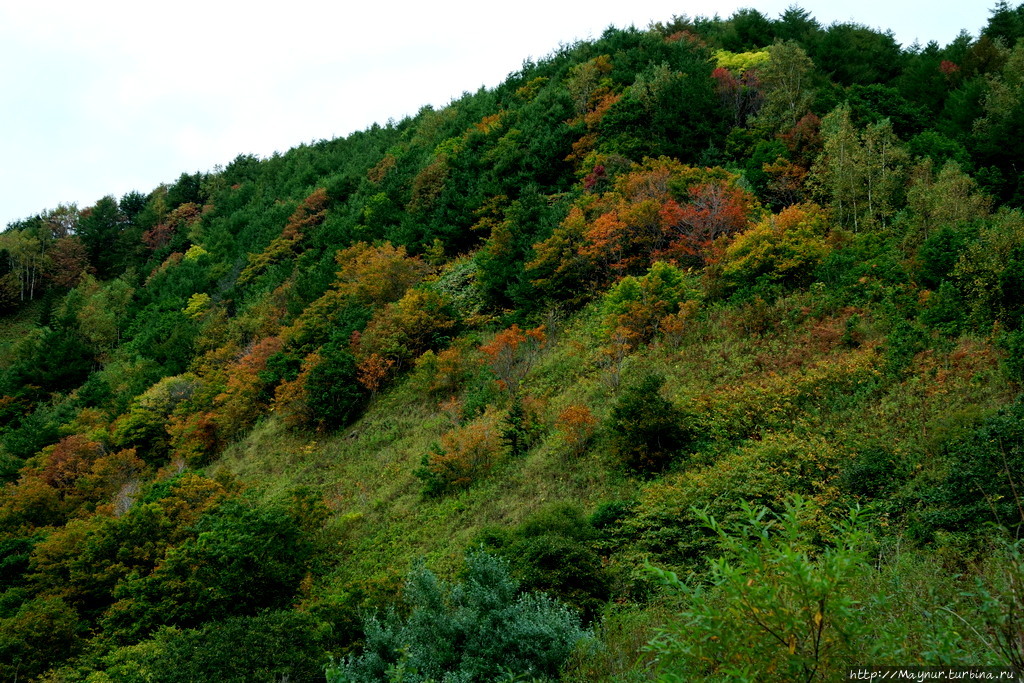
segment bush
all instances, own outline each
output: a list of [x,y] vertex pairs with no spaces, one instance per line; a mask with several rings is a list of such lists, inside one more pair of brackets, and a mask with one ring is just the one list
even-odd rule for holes
[[859,516],[854,510],[837,528],[836,543],[811,556],[802,518],[808,504],[796,496],[788,503],[785,512],[770,519],[768,509],[745,507],[745,518],[734,526],[723,527],[713,517],[702,515],[702,522],[717,536],[724,555],[710,562],[710,589],[682,582],[674,573],[650,567],[650,571],[671,591],[684,599],[684,608],[667,628],[661,630],[648,648],[657,653],[663,681],[703,680],[764,681],[769,671],[773,680],[801,681],[824,680],[855,656],[869,658],[890,646],[884,633],[873,634],[874,652],[857,650],[857,640],[871,629],[863,616],[863,606],[850,595],[850,582],[867,565],[866,539]]
[[664,469],[674,457],[686,448],[691,447],[696,439],[696,433],[692,425],[692,417],[676,407],[659,393],[665,381],[662,377],[649,373],[633,385],[626,388],[613,407],[607,426],[611,440],[612,449],[618,460],[627,470],[640,474],[651,474]]
[[1020,473],[1024,471],[1024,401],[1019,401],[992,416],[970,434],[947,442],[943,447],[944,470],[937,486],[922,492],[926,509],[921,518],[923,535],[927,538],[936,530],[985,534],[987,523],[997,523],[1016,530],[1018,537],[1024,528],[1021,493],[1024,489]]
[[680,305],[694,297],[695,293],[684,272],[673,266],[660,261],[654,263],[642,277],[626,276],[608,291],[600,305],[606,332],[610,337],[619,327],[629,330],[630,336],[641,342],[649,342],[659,332],[662,322],[667,316],[676,314],[680,309]]
[[255,508],[235,500],[228,500],[199,519],[193,528],[197,535],[168,550],[153,572],[146,576],[132,573],[115,588],[114,595],[118,600],[101,619],[105,630],[123,643],[137,642],[163,623],[192,628],[206,621],[238,616],[251,616],[265,609],[282,609],[291,604],[311,561],[313,547],[305,531],[289,512],[277,507]]
[[61,598],[49,597],[37,597],[22,604],[14,615],[0,620],[0,678],[11,681],[32,679],[53,666],[76,654],[82,644],[81,636],[84,631],[78,613]]
[[543,591],[580,610],[586,620],[592,619],[604,605],[609,596],[609,579],[600,558],[592,546],[598,534],[579,509],[571,504],[561,504],[549,508],[532,516],[516,528],[502,528],[485,530],[480,539],[487,549],[507,559],[513,575],[525,589]]
[[424,481],[424,495],[433,496],[468,487],[476,480],[486,475],[496,464],[501,453],[501,427],[498,415],[493,409],[487,409],[484,414],[471,422],[443,435],[439,444],[433,444],[429,453],[423,456],[421,468],[414,471],[414,475]]
[[510,577],[507,562],[486,553],[473,553],[466,558],[466,579],[451,587],[443,585],[431,571],[419,566],[412,571],[406,582],[405,599],[411,609],[407,618],[401,618],[393,611],[383,618],[373,617],[365,623],[366,643],[363,653],[327,670],[328,683],[398,680],[410,682],[441,681],[448,683],[497,680],[504,676],[554,678],[578,641],[588,636],[573,613],[556,601],[542,594],[520,592],[518,583]]
[[861,449],[856,458],[843,469],[840,479],[843,489],[855,495],[874,498],[882,495],[898,486],[907,475],[905,468],[893,452],[880,444],[872,444]]
[[198,629],[181,630],[170,628],[159,631],[154,638],[133,646],[120,648],[104,658],[105,673],[112,680],[134,683],[157,680],[168,683],[212,680],[228,682],[283,680],[315,680],[322,670],[325,654],[326,639],[323,626],[307,613],[291,611],[266,611],[254,616],[236,617],[207,624]]
[[805,286],[813,280],[816,270],[832,250],[826,239],[829,229],[824,212],[814,204],[791,206],[776,216],[770,216],[739,236],[726,248],[720,267],[720,277],[726,289],[730,291],[744,287],[751,287],[760,282],[793,286]]

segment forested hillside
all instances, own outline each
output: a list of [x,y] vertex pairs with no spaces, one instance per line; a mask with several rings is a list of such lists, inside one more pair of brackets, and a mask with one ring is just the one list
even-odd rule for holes
[[797,7],[774,19],[746,9],[727,19],[678,17],[643,29],[609,29],[597,40],[567,45],[487,88],[407,119],[263,159],[247,156],[149,191],[51,210],[7,226],[0,243],[0,680],[149,681],[833,680],[849,664],[1024,666],[1024,400],[1024,41],[1024,7],[1001,2],[977,37],[965,31],[949,45],[906,46],[858,23],[823,26]]

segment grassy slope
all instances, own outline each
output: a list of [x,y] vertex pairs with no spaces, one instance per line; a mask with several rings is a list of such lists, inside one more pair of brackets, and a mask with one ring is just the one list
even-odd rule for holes
[[[452,423],[414,372],[377,398],[357,424],[328,437],[292,434],[272,417],[224,454],[216,466],[234,473],[270,498],[299,483],[321,490],[334,510],[331,526],[338,539],[341,562],[316,593],[327,596],[359,580],[395,581],[420,556],[445,574],[454,573],[468,544],[485,525],[514,525],[551,502],[572,501],[590,513],[603,501],[637,500],[625,542],[609,550],[608,565],[615,570],[620,590],[630,594],[645,558],[671,566],[702,563],[686,540],[690,506],[708,506],[727,517],[745,500],[776,505],[791,491],[810,496],[820,510],[819,527],[825,532],[831,515],[861,501],[842,488],[842,473],[866,442],[890,446],[908,476],[896,494],[900,505],[877,501],[887,537],[896,538],[915,504],[915,489],[940,473],[939,444],[1013,398],[1015,387],[1007,382],[990,340],[969,337],[932,343],[932,348],[917,354],[901,372],[886,375],[886,334],[869,309],[829,308],[816,292],[799,292],[770,305],[761,302],[705,308],[681,337],[636,350],[621,366],[622,383],[649,369],[665,374],[664,396],[695,414],[706,436],[699,450],[650,482],[623,475],[611,463],[600,427],[616,397],[614,371],[601,362],[602,335],[596,306],[575,315],[542,353],[522,389],[538,406],[544,435],[524,458],[504,461],[492,474],[460,493],[428,499],[421,496],[422,483],[412,474],[426,451]],[[664,616],[663,607],[651,603],[645,609],[622,608],[602,624],[605,651],[576,663],[579,680],[634,669],[638,648]],[[560,410],[570,403],[587,404],[598,418],[599,430],[587,454],[569,458],[553,424]]]
[[8,367],[14,360],[13,355],[19,342],[38,328],[39,319],[44,303],[42,299],[38,299],[27,304],[9,316],[0,316],[0,367]]

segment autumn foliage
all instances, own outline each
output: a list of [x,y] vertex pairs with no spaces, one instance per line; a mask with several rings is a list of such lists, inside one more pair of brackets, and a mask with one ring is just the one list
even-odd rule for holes
[[538,354],[547,341],[543,325],[525,331],[514,325],[495,335],[491,342],[480,347],[480,351],[487,357],[489,366],[496,376],[500,387],[514,394],[536,360]]
[[587,406],[578,404],[571,404],[561,411],[555,424],[555,428],[560,434],[567,447],[569,455],[576,456],[582,454],[586,449],[595,431],[597,421],[591,410]]
[[489,409],[483,415],[463,426],[454,429],[442,435],[439,443],[434,445],[429,453],[424,455],[421,468],[415,474],[424,482],[424,492],[428,495],[436,495],[466,487],[485,475],[497,464],[501,451],[501,441],[500,416],[496,411]]

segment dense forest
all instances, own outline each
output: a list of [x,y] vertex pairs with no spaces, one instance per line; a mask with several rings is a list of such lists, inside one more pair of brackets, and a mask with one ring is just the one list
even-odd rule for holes
[[851,664],[1024,666],[1024,136],[1024,7],[1000,2],[977,37],[964,30],[952,43],[900,46],[891,34],[851,22],[824,26],[796,6],[774,19],[748,8],[726,18],[682,17],[565,46],[487,88],[403,120],[264,158],[240,155],[226,166],[85,207],[63,205],[7,226],[0,243],[0,679],[14,681],[226,681],[833,680]]

